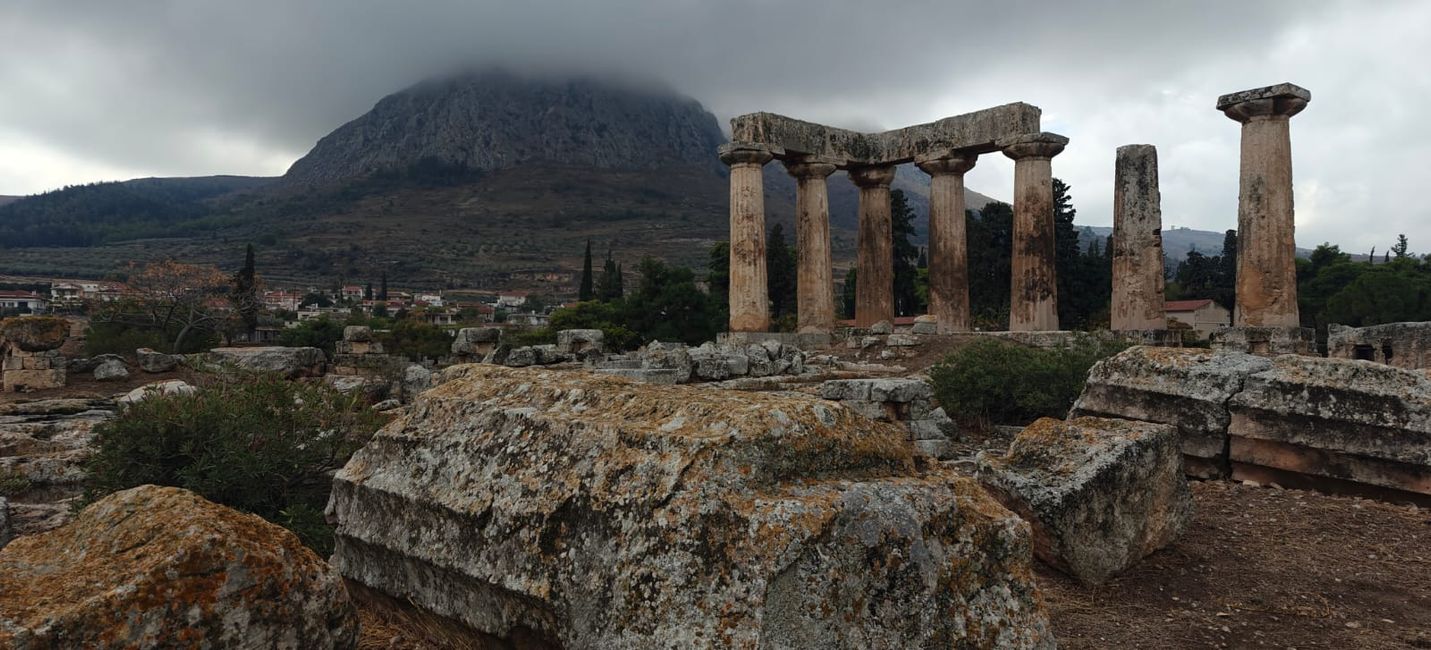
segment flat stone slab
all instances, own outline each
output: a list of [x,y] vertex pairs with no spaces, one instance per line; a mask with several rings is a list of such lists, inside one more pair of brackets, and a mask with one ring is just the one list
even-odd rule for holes
[[1309,90],[1291,83],[1283,83],[1269,86],[1235,92],[1219,96],[1216,105],[1217,110],[1222,110],[1243,102],[1267,99],[1288,98],[1295,98],[1310,102],[1311,96]]
[[942,469],[920,474],[903,431],[807,396],[654,385],[583,371],[559,372],[470,364],[447,369],[445,379],[379,432],[336,476],[328,513],[337,526],[333,565],[347,578],[499,638],[522,633],[570,648],[913,648],[926,647],[1053,648],[1053,637],[1033,580],[1028,527],[967,479]]

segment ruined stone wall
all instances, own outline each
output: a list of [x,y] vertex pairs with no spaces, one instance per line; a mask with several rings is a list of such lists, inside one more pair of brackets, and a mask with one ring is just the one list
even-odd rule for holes
[[1431,369],[1431,322],[1403,322],[1356,328],[1333,324],[1329,327],[1328,346],[1328,356],[1334,358],[1367,360],[1407,369]]

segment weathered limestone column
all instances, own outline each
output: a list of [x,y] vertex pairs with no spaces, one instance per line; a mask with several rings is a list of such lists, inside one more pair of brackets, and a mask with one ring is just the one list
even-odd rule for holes
[[881,321],[893,323],[895,315],[893,295],[893,250],[890,193],[890,185],[895,175],[895,168],[892,164],[849,169],[849,177],[859,188],[858,250],[855,327],[869,327]]
[[1128,145],[1117,148],[1115,167],[1113,251],[1113,286],[1111,312],[1111,329],[1115,331],[1150,330],[1166,330],[1166,317],[1164,309],[1164,268],[1161,229],[1160,195],[1156,148],[1152,145]]
[[1296,286],[1292,168],[1289,125],[1290,117],[1302,111],[1310,100],[1310,91],[1289,83],[1223,95],[1217,102],[1217,109],[1242,124],[1236,298],[1234,325],[1240,327],[1300,327]]
[[835,325],[835,315],[827,185],[826,178],[836,170],[835,164],[810,160],[786,161],[786,170],[797,180],[796,219],[798,262],[797,293],[798,328],[799,332],[831,332]]
[[946,152],[937,157],[918,161],[917,166],[931,176],[929,202],[929,313],[936,318],[937,332],[942,334],[970,330],[970,304],[968,283],[964,176],[976,163],[977,155]]
[[1059,329],[1056,279],[1051,158],[1063,150],[1069,140],[1065,137],[1050,133],[1035,133],[1002,140],[998,143],[1004,154],[1015,161],[1013,244],[1009,331],[1053,331]]
[[769,308],[767,280],[762,169],[773,157],[767,148],[733,143],[721,146],[720,157],[730,168],[729,317],[729,327],[731,332],[763,332],[769,330]]

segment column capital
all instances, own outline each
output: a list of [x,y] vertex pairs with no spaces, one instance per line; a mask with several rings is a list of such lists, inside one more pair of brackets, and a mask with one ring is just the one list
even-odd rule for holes
[[1001,148],[1004,155],[1016,161],[1026,159],[1050,159],[1062,152],[1069,141],[1067,137],[1048,132],[1040,132],[1021,135],[999,140],[996,144]]
[[1284,83],[1276,85],[1226,94],[1219,97],[1215,107],[1229,118],[1244,124],[1259,119],[1290,118],[1303,110],[1310,101],[1310,92],[1294,84]]
[[732,142],[721,145],[718,150],[718,154],[721,161],[726,164],[732,166],[743,164],[763,165],[773,159],[774,155],[770,148],[761,144]]
[[894,165],[876,165],[872,166],[853,167],[848,170],[849,177],[854,184],[861,188],[888,187],[894,179],[896,169]]
[[789,159],[782,161],[788,173],[797,179],[824,178],[830,176],[838,167],[833,163],[819,158],[807,157],[798,159]]
[[931,176],[936,176],[950,174],[961,175],[972,169],[976,165],[977,153],[941,152],[936,154],[921,157],[916,159],[915,163],[918,168]]

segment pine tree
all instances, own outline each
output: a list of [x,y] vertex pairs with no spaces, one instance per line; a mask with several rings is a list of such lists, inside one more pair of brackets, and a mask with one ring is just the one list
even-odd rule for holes
[[374,300],[374,292],[372,283],[368,282],[365,287],[364,292],[364,300],[369,301]]
[[585,249],[583,267],[578,297],[579,301],[591,301],[594,297],[593,274],[591,248],[591,242],[588,238]]
[[894,190],[890,192],[891,206],[891,231],[893,246],[893,293],[896,315],[905,316],[922,313],[923,307],[918,297],[916,260],[918,256],[918,249],[910,239],[914,234],[913,220],[914,216],[913,209],[909,206],[907,198],[902,190]]
[[[1059,321],[1066,328],[1078,327],[1085,319],[1085,306],[1078,288],[1085,284],[1087,279],[1079,277],[1085,265],[1082,260],[1083,248],[1080,244],[1078,231],[1074,224],[1076,211],[1071,202],[1070,185],[1055,177],[1052,181],[1054,204],[1054,237],[1056,282],[1057,286]],[[1088,254],[1095,254],[1091,249]]]
[[250,331],[257,327],[259,310],[261,305],[257,293],[257,283],[255,265],[255,255],[253,246],[249,244],[246,250],[244,266],[234,275],[232,300],[246,328]]
[[1398,234],[1397,242],[1389,251],[1398,259],[1406,258],[1408,255],[1408,240],[1405,234]]
[[619,276],[619,269],[609,249],[608,254],[604,262],[602,272],[596,283],[595,293],[597,298],[604,303],[619,299],[622,293]]
[[770,304],[770,314],[773,319],[777,319],[787,314],[794,313],[796,306],[797,290],[795,253],[786,241],[782,224],[775,224],[768,233],[766,249],[767,287]]

